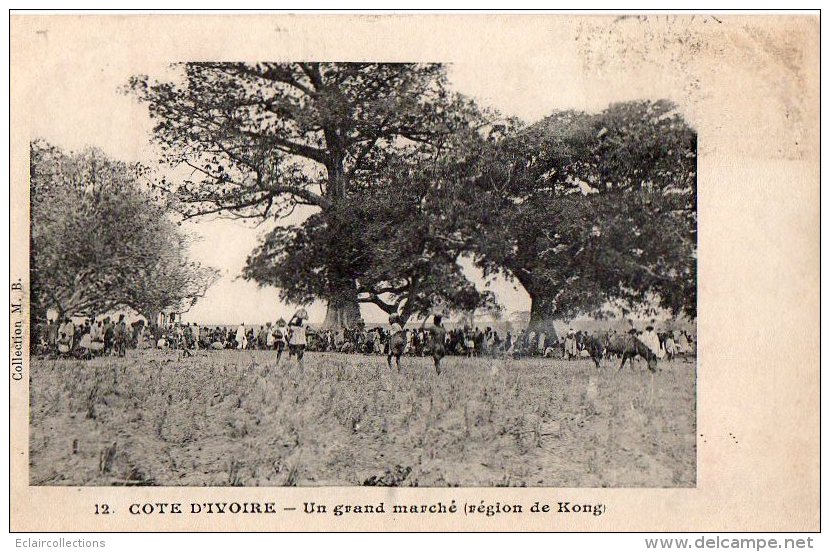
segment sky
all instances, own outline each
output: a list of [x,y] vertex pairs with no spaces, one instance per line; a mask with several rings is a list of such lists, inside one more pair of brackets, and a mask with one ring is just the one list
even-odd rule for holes
[[[658,65],[608,66],[600,73],[584,70],[585,54],[571,27],[563,26],[546,33],[528,34],[521,56],[503,50],[497,42],[479,44],[481,56],[466,54],[472,61],[450,63],[448,70],[449,82],[458,91],[473,97],[481,104],[532,123],[560,108],[599,111],[611,102],[645,98],[670,98],[683,105],[682,97],[676,97],[684,85]],[[42,70],[61,86],[44,86],[33,89],[30,100],[40,107],[32,123],[33,134],[67,150],[77,150],[87,146],[96,146],[112,157],[127,161],[140,161],[156,167],[157,156],[150,142],[152,125],[145,107],[121,91],[132,74],[145,74],[161,79],[174,77],[167,60],[138,58],[122,48],[109,57],[96,55],[94,51],[80,50],[78,54],[48,57]],[[239,277],[246,258],[270,226],[256,227],[244,222],[213,218],[186,222],[182,227],[198,237],[191,251],[193,259],[220,270],[221,278],[182,319],[203,324],[258,324],[290,316],[296,306],[280,303],[277,288],[258,286]],[[516,283],[499,279],[488,284],[507,313],[530,310],[530,299]],[[367,322],[384,322],[387,316],[375,306],[365,305],[360,308]],[[324,303],[315,303],[308,308],[312,323],[322,321],[326,311]],[[479,271],[468,262],[464,262],[465,270],[478,287],[486,286]],[[639,70],[643,77],[632,79]]]

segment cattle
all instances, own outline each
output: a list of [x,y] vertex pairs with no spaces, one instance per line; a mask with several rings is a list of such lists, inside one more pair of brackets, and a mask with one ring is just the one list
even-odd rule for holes
[[600,366],[600,361],[607,353],[609,337],[602,334],[594,334],[592,335],[585,335],[581,338],[581,342],[578,344],[582,350],[587,351],[590,357],[595,363],[598,369]]
[[620,355],[621,359],[619,370],[622,370],[627,360],[633,361],[634,356],[639,356],[647,361],[648,369],[654,373],[656,370],[657,355],[640,340],[635,335],[624,335],[614,336],[608,340],[607,352]]
[[583,341],[584,350],[588,352],[598,368],[600,367],[600,362],[604,357],[619,356],[621,360],[619,370],[624,367],[626,361],[631,360],[636,356],[640,356],[647,361],[648,369],[654,372],[656,368],[657,355],[635,336],[630,334],[608,335],[596,334],[585,337]]

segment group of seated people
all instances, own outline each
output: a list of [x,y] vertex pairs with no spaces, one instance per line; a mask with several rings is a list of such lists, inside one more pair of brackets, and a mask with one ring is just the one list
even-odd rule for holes
[[270,322],[256,330],[252,327],[245,328],[244,323],[238,328],[218,326],[211,327],[207,326],[202,327],[197,324],[170,324],[165,327],[153,326],[145,327],[140,333],[137,340],[137,348],[164,348],[189,350],[212,349],[216,350],[227,349],[275,349],[280,345],[287,343],[288,332],[285,320],[281,320],[273,326]]

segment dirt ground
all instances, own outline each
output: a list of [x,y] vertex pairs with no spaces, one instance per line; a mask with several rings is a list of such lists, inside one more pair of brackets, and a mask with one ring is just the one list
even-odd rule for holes
[[388,369],[383,357],[329,353],[307,354],[302,370],[293,362],[275,366],[275,353],[264,351],[202,351],[187,359],[172,351],[129,351],[127,358],[100,358],[89,361],[32,359],[30,405],[30,484],[35,485],[299,486],[399,485],[404,486],[686,487],[695,486],[695,363],[691,361],[660,362],[661,372],[652,376],[641,362],[619,373],[609,360],[598,371],[590,361],[446,358],[443,375],[435,375],[430,359],[404,357],[402,373]]

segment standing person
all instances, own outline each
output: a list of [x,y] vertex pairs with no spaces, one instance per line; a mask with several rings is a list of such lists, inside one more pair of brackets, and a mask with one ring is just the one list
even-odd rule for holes
[[406,354],[412,354],[414,350],[414,346],[415,332],[411,331],[405,333],[406,336],[403,353]]
[[488,327],[486,330],[485,335],[484,346],[483,350],[484,354],[492,356],[495,354],[498,343],[498,336],[497,332]]
[[191,349],[193,346],[193,336],[192,329],[190,323],[186,323],[183,327],[180,327],[181,336],[179,339],[182,349],[187,350]]
[[537,351],[541,356],[547,356],[546,354],[547,350],[548,338],[546,333],[542,331],[538,334]]
[[74,344],[74,338],[75,328],[70,318],[66,316],[63,323],[59,328],[57,344],[59,353],[68,353],[72,351]]
[[372,352],[375,354],[383,354],[384,348],[382,336],[380,328],[375,328],[373,332],[372,341]]
[[286,347],[286,338],[285,331],[286,323],[284,319],[280,318],[276,323],[272,331],[274,342],[274,347],[277,352],[276,365],[279,365],[282,355]]
[[267,347],[267,335],[265,326],[260,326],[259,330],[256,335],[256,340],[257,348],[264,351]]
[[47,330],[49,322],[48,320],[39,322],[34,326],[32,335],[31,336],[32,343],[36,349],[36,354],[41,354],[47,350]]
[[535,330],[529,330],[525,335],[525,339],[523,344],[523,348],[528,356],[533,356],[536,352],[536,347],[537,343],[536,338],[536,334]]
[[468,357],[473,357],[475,350],[475,335],[473,329],[469,326],[465,326],[464,331],[464,344],[465,352]]
[[345,343],[346,343],[346,333],[344,327],[339,327],[336,331],[334,335],[334,350],[338,352],[342,351]]
[[53,353],[55,350],[57,342],[59,320],[52,321],[50,319],[47,328],[47,347],[49,352]]
[[299,309],[294,315],[288,323],[290,335],[289,340],[289,356],[296,356],[298,367],[302,368],[303,364],[303,358],[307,343],[307,314],[305,309]]
[[435,368],[437,375],[441,374],[440,362],[445,354],[445,341],[447,333],[445,329],[442,325],[442,316],[435,314],[432,323],[428,329],[430,337],[430,346]]
[[664,344],[664,348],[666,356],[668,360],[673,360],[677,353],[677,349],[674,338],[673,333],[669,332],[665,334]]
[[660,347],[659,337],[655,331],[653,326],[650,324],[639,338],[655,355],[658,359],[662,359],[664,355]]
[[269,320],[266,324],[265,335],[265,350],[272,350],[274,347],[274,336],[272,324]]
[[518,355],[522,356],[526,354],[526,329],[521,329],[517,335],[514,340],[515,350]]
[[578,353],[577,348],[577,343],[573,328],[569,329],[565,339],[564,346],[565,358],[569,360],[576,357]]
[[127,335],[127,328],[124,314],[120,314],[119,319],[114,330],[114,340],[115,352],[119,357],[123,357],[126,355]]
[[483,332],[477,327],[476,327],[474,335],[474,351],[476,356],[481,356],[484,351],[484,341],[485,337]]
[[690,346],[689,341],[684,331],[675,331],[675,340],[677,349],[680,354],[688,354],[690,351]]
[[247,339],[245,325],[243,321],[238,327],[236,333],[236,345],[237,349],[241,350],[246,348],[247,343]]
[[389,368],[392,369],[392,358],[395,357],[399,372],[401,369],[400,358],[403,353],[405,345],[405,335],[402,327],[399,322],[399,318],[396,314],[392,314],[389,318],[390,326],[387,360]]
[[113,347],[115,334],[114,329],[115,325],[108,315],[107,317],[104,318],[103,325],[103,331],[104,353],[106,355],[112,354]]
[[88,330],[86,324],[80,329],[80,334],[77,346],[79,350],[81,358],[91,358],[92,354],[92,347],[91,349],[93,332],[96,327],[94,323]]

